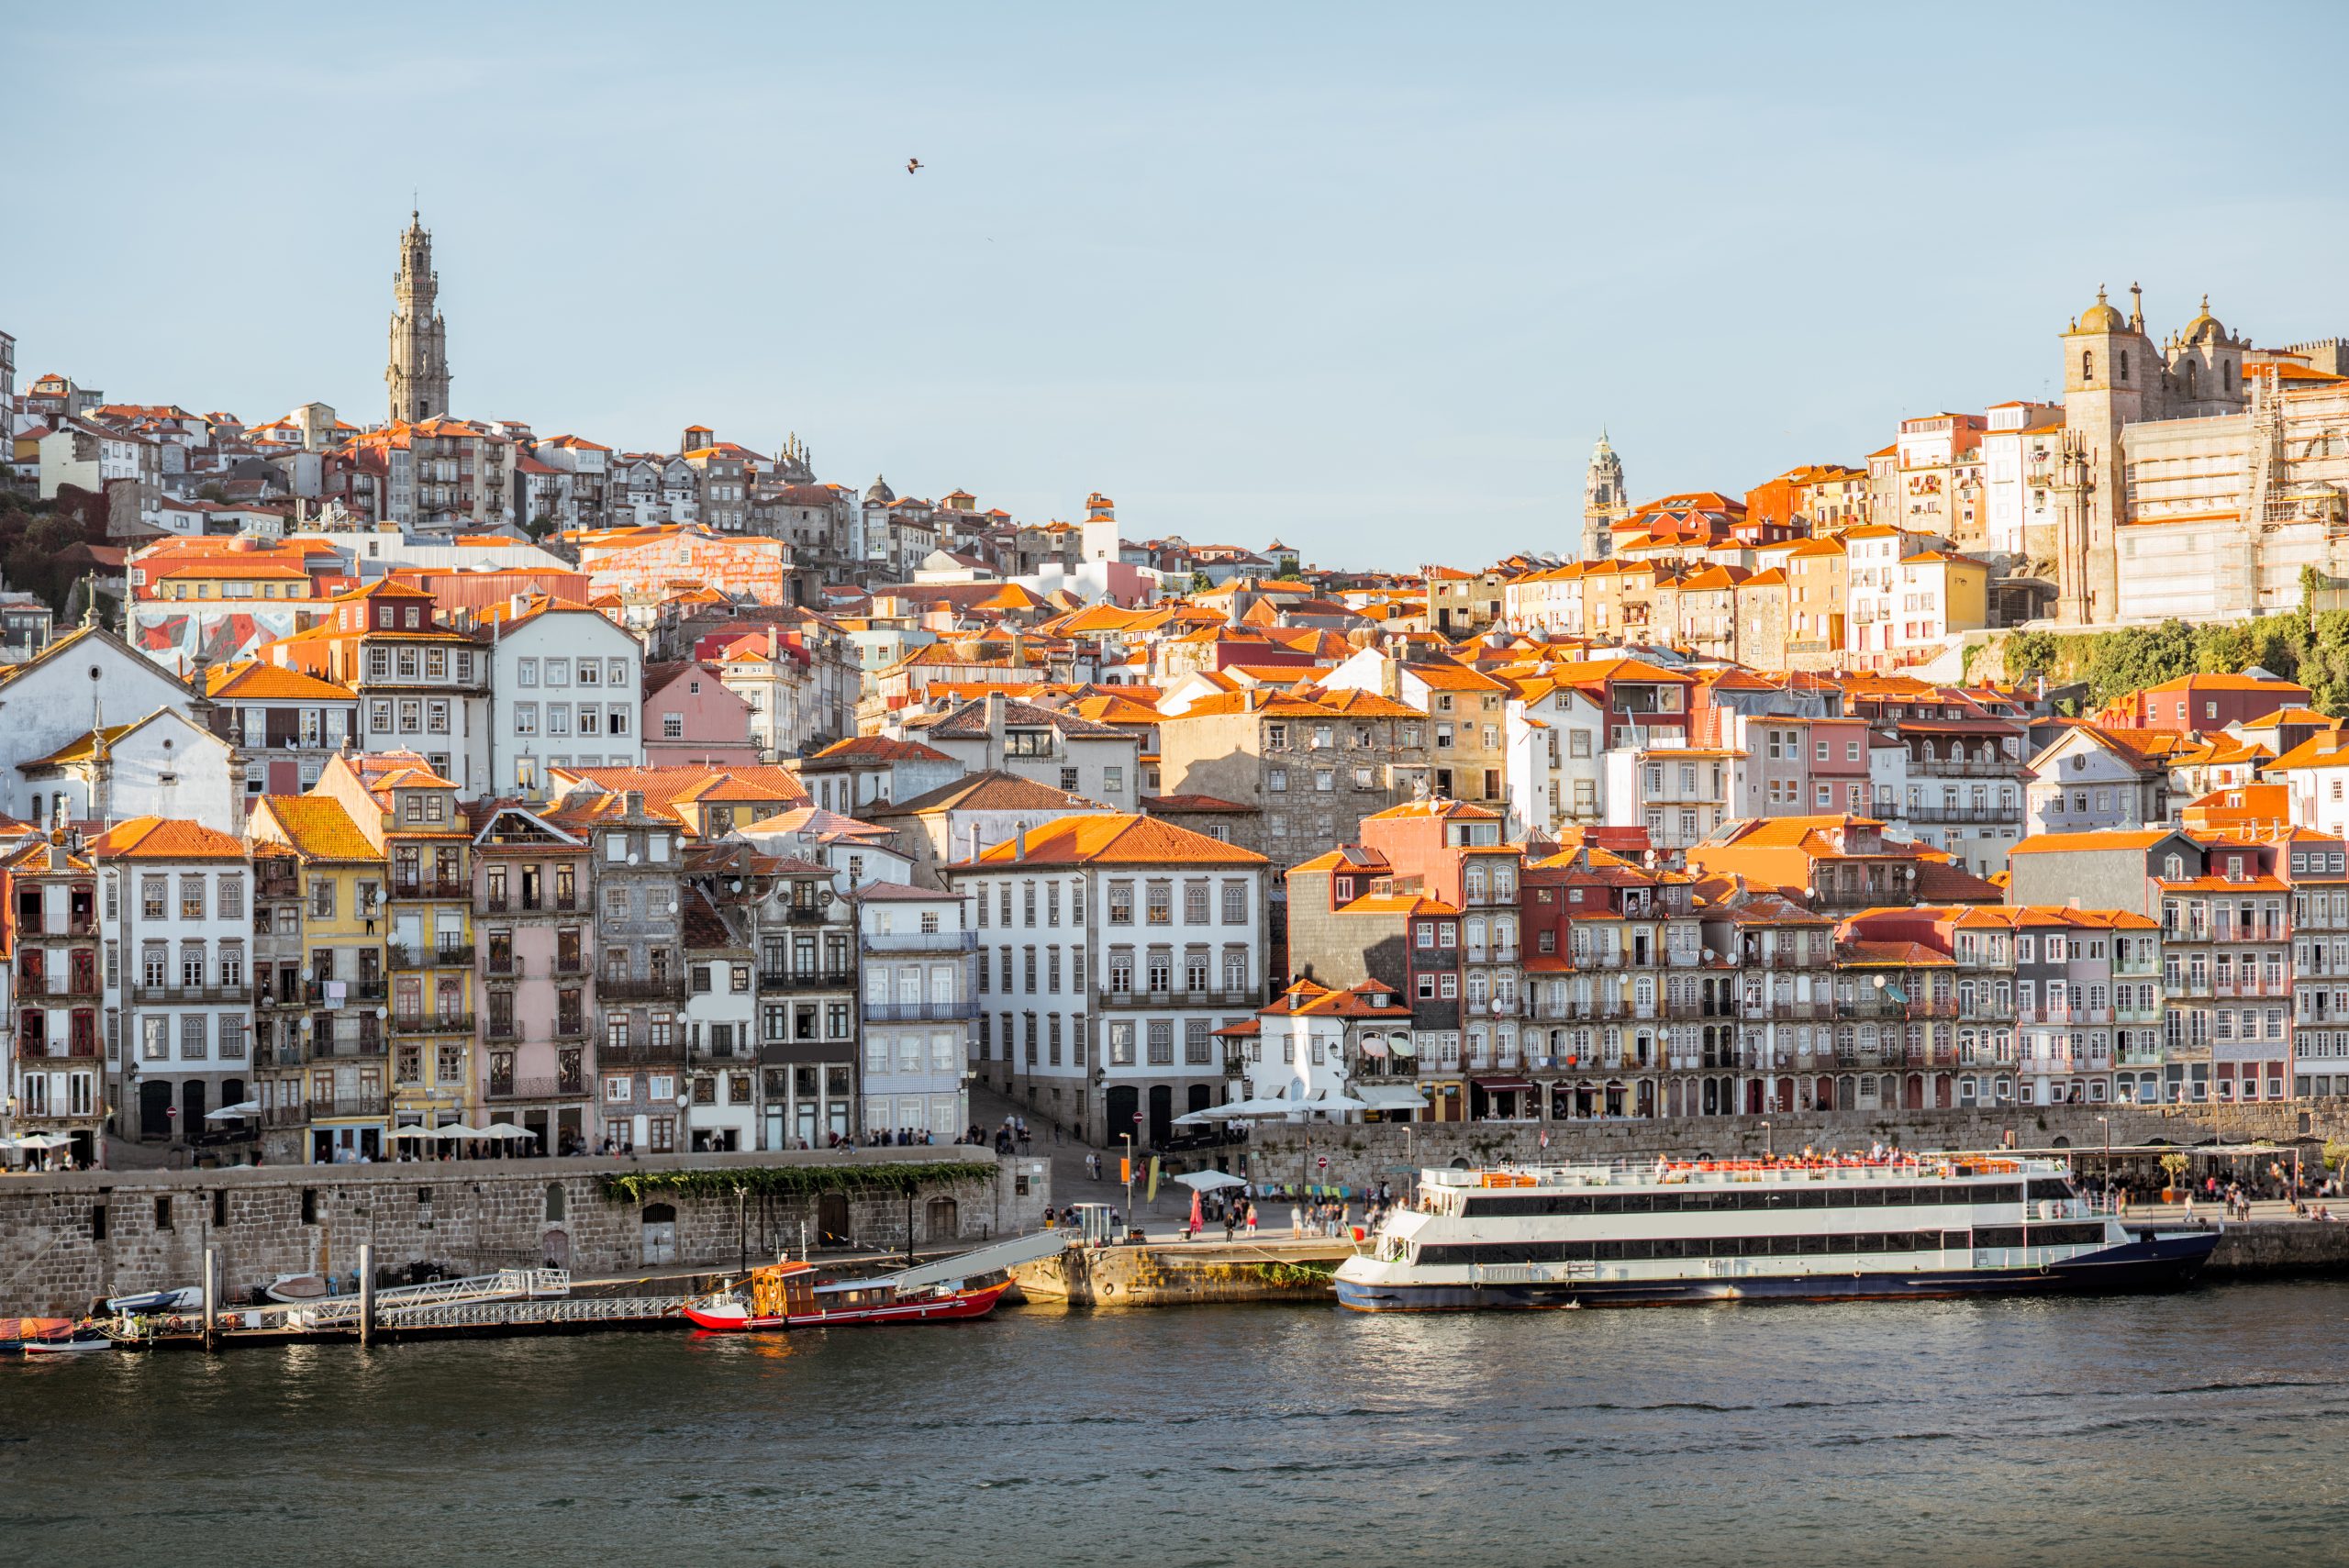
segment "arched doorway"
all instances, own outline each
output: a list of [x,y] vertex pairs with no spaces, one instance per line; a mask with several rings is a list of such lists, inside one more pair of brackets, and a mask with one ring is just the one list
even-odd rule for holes
[[1173,1103],[1173,1090],[1170,1085],[1159,1084],[1151,1086],[1149,1096],[1149,1142],[1153,1147],[1163,1146],[1172,1138]]
[[1832,1111],[1836,1106],[1834,1081],[1831,1077],[1822,1076],[1817,1080],[1815,1091],[1817,1108],[1821,1111]]
[[569,1247],[567,1231],[559,1226],[545,1230],[542,1236],[543,1255],[547,1267],[562,1269],[569,1267]]
[[1116,1146],[1123,1134],[1133,1133],[1139,1138],[1138,1113],[1140,1107],[1139,1090],[1131,1085],[1115,1085],[1108,1090],[1106,1099],[1108,1119],[1105,1130],[1104,1144]]
[[646,1266],[660,1266],[674,1263],[677,1251],[677,1237],[674,1207],[663,1202],[645,1206],[641,1217],[641,1262]]
[[1209,1108],[1211,1102],[1211,1089],[1206,1084],[1192,1084],[1187,1091],[1186,1112],[1196,1112]]
[[200,1078],[192,1078],[182,1083],[180,1097],[179,1136],[184,1139],[192,1137],[206,1128],[204,1118],[208,1107],[206,1082]]
[[959,1212],[957,1201],[951,1196],[937,1196],[929,1200],[926,1207],[924,1239],[930,1241],[952,1240],[959,1235]]
[[173,1097],[173,1084],[165,1079],[145,1078],[139,1084],[139,1136],[142,1139],[161,1138],[169,1136],[172,1118],[169,1114]]
[[843,1245],[849,1241],[849,1207],[845,1195],[838,1192],[827,1192],[818,1195],[817,1206],[816,1229],[818,1243],[824,1245]]
[[243,1103],[247,1096],[246,1085],[243,1080],[237,1078],[229,1078],[222,1081],[220,1087],[220,1105],[225,1107]]

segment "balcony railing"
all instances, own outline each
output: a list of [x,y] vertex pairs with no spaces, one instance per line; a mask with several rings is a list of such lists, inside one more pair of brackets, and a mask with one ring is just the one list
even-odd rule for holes
[[384,1115],[387,1108],[387,1096],[381,1092],[340,1094],[328,1098],[313,1098],[306,1103],[306,1114],[312,1119]]
[[1965,777],[2004,778],[2020,776],[2022,765],[2019,761],[2003,759],[1987,763],[1974,760],[1954,761],[1945,758],[1929,761],[1913,756],[1908,765],[1911,777]]
[[139,982],[133,984],[132,995],[134,1003],[159,1005],[209,1003],[245,1003],[250,994],[242,983],[230,985],[212,984],[187,985],[154,984]]
[[530,897],[489,895],[484,899],[483,906],[486,912],[498,914],[573,913],[580,907],[581,901],[576,897]]
[[469,967],[473,963],[475,950],[472,945],[436,945],[425,947],[409,947],[391,943],[387,948],[388,961],[393,969],[414,969],[441,967]]
[[39,1041],[26,1042],[17,1052],[20,1059],[28,1061],[55,1061],[95,1060],[100,1055],[96,1042],[94,1039],[83,1042],[51,1043]]
[[503,1077],[493,1074],[486,1086],[486,1097],[502,1100],[522,1100],[579,1095],[586,1092],[584,1076],[561,1076]]
[[681,1041],[667,1044],[632,1043],[626,1046],[614,1046],[607,1041],[599,1047],[596,1060],[603,1066],[619,1066],[679,1063],[685,1060],[685,1048]]
[[596,985],[598,998],[607,1001],[682,1001],[685,993],[683,976],[667,978],[599,978]]
[[977,945],[977,932],[971,930],[958,931],[868,933],[860,941],[863,951],[873,952],[947,952],[974,951]]
[[962,1021],[976,1017],[977,1004],[974,997],[959,1001],[867,1002],[863,1007],[863,1017],[870,1022],[942,1021]]
[[61,1003],[73,999],[87,1000],[97,998],[102,993],[95,972],[80,976],[65,976],[62,989],[44,989],[45,976],[19,974],[17,978],[16,1001],[21,1006],[38,1006]]
[[44,919],[35,918],[19,925],[17,935],[21,938],[48,940],[94,937],[96,933],[96,924],[91,917],[83,916],[70,918],[55,929],[48,928]]
[[470,883],[462,880],[447,880],[428,877],[412,880],[395,880],[391,885],[391,897],[406,899],[471,899],[473,892]]
[[723,1046],[707,1043],[692,1047],[690,1052],[692,1060],[696,1062],[747,1062],[756,1060],[758,1053],[755,1042],[739,1040]]
[[1919,804],[1907,806],[1900,814],[1909,821],[1918,823],[1982,824],[2020,822],[2023,815],[2021,806],[1968,805],[1956,806]]
[[310,1061],[361,1059],[381,1059],[388,1053],[387,1037],[377,1035],[346,1039],[312,1040],[307,1047]]
[[1160,989],[1140,989],[1119,990],[1111,988],[1097,992],[1097,1005],[1104,1007],[1186,1007],[1254,1006],[1255,995],[1248,988]]
[[827,968],[810,973],[797,974],[781,971],[760,970],[758,976],[758,987],[761,992],[824,989],[836,989],[855,984],[858,977],[853,970]]
[[471,1034],[474,1028],[474,1016],[470,1013],[425,1012],[411,1015],[393,1014],[389,1024],[395,1032],[412,1035],[437,1035]]

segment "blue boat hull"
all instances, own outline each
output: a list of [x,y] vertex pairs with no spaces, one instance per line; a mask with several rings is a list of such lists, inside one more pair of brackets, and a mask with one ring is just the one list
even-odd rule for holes
[[1585,1280],[1482,1285],[1364,1284],[1339,1278],[1335,1287],[1341,1306],[1365,1312],[1558,1309],[1585,1307],[1717,1304],[1724,1302],[1946,1297],[1994,1294],[2124,1293],[2174,1288],[2192,1282],[2216,1248],[2218,1231],[2199,1235],[2150,1238],[2099,1250],[2043,1269],[1915,1271],[1868,1273],[1646,1280]]

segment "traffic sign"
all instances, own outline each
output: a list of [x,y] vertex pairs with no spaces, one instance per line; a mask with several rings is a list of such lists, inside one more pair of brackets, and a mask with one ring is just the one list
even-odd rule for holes
[[1317,1156],[1316,1162],[1317,1169],[1325,1172],[1329,1169],[1330,1161],[1326,1155]]

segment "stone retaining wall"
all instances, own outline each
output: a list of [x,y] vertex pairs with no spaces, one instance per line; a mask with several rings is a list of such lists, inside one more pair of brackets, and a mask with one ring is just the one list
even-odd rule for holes
[[952,1147],[856,1153],[782,1153],[686,1156],[634,1162],[590,1159],[402,1163],[139,1173],[89,1172],[0,1179],[0,1314],[78,1314],[97,1298],[198,1284],[206,1245],[220,1252],[224,1295],[234,1301],[281,1274],[324,1270],[349,1276],[363,1242],[373,1241],[379,1267],[401,1271],[423,1262],[466,1273],[553,1262],[581,1276],[616,1276],[656,1265],[733,1267],[745,1248],[753,1262],[820,1235],[818,1195],[651,1195],[643,1204],[607,1201],[599,1178],[616,1172],[958,1162],[992,1167],[991,1175],[901,1195],[846,1195],[845,1233],[857,1244],[891,1249],[919,1244],[971,1243],[1038,1227],[1051,1192],[1047,1161],[997,1156],[984,1148]]

